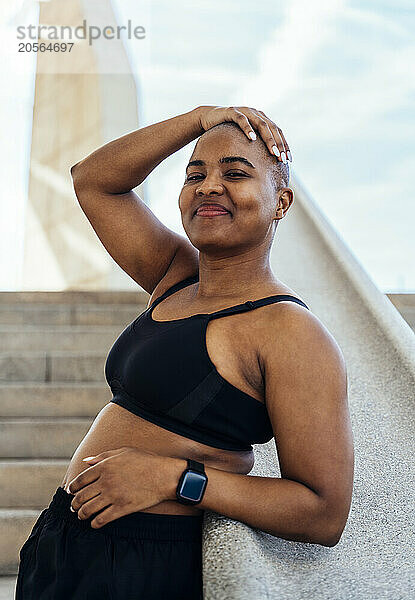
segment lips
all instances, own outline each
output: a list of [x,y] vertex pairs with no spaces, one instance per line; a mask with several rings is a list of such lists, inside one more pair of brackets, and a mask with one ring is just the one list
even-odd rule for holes
[[225,207],[220,204],[216,203],[202,203],[196,210],[194,214],[200,216],[218,216],[225,215],[231,213]]

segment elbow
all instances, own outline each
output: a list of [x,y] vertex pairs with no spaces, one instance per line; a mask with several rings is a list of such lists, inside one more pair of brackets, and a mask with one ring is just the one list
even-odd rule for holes
[[309,536],[305,541],[312,544],[319,545],[327,547],[333,547],[338,544],[341,538],[343,530],[341,531],[336,531],[334,534],[328,531],[321,530],[318,535]]
[[327,547],[332,547],[336,546],[339,542],[341,538],[343,529],[341,532],[336,532],[336,534],[322,539],[321,538],[320,545]]
[[327,520],[320,529],[319,541],[315,542],[323,546],[329,547],[333,547],[337,545],[341,538],[346,524],[345,522],[340,525],[338,521],[335,523],[327,523]]
[[86,185],[90,179],[90,177],[86,176],[85,171],[82,167],[82,161],[74,164],[70,169],[70,173],[72,180],[73,186],[75,193],[79,201],[79,194],[84,190]]
[[339,543],[346,525],[347,519],[344,514],[337,514],[337,511],[328,510],[326,505],[320,512],[319,515],[314,514],[309,531],[309,538],[308,542],[328,547],[334,547]]
[[70,172],[72,179],[74,179],[75,173],[76,170],[80,163],[80,161],[70,167]]
[[76,192],[76,186],[78,185],[79,181],[79,162],[70,167],[70,173],[74,187],[74,188]]
[[351,493],[346,496],[339,494],[324,494],[320,495],[321,502],[320,505],[320,512],[316,514],[314,521],[315,525],[312,529],[317,544],[328,547],[333,547],[338,544],[342,536],[347,523],[351,504]]

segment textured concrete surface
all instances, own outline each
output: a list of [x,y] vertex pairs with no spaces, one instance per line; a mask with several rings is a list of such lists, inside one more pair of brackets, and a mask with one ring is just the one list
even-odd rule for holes
[[[407,600],[415,595],[415,553],[414,549],[415,509],[414,495],[415,337],[411,329],[392,304],[375,286],[297,182],[293,187],[297,195],[286,219],[279,225],[273,249],[273,270],[278,277],[294,289],[333,335],[341,347],[347,364],[349,402],[355,445],[355,474],[352,504],[347,525],[338,544],[334,548],[283,540],[209,511],[205,512],[204,545],[204,600],[307,600]],[[280,476],[274,440],[267,444],[255,447],[256,463],[251,475]]]
[[0,577],[0,600],[14,600],[15,586],[16,577]]

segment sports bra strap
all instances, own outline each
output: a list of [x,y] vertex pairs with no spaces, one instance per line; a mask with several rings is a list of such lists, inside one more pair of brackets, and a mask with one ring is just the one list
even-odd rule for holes
[[288,294],[280,294],[247,302],[230,307],[208,314],[209,319],[240,313],[281,301],[292,301],[304,306],[308,311],[309,308],[303,301],[296,297]]
[[169,288],[160,296],[155,299],[152,303],[149,308],[153,308],[162,301],[169,296],[173,294],[177,291],[194,283],[198,280],[198,274],[196,274],[178,282]]
[[[279,294],[243,303],[230,307],[211,313],[206,313],[206,316],[210,319],[239,313],[254,309],[263,306],[282,301],[292,301],[304,306],[308,311],[309,308],[303,301],[293,295],[285,294]],[[178,282],[168,289],[160,296],[153,301],[149,308],[153,309],[158,304],[166,298],[183,288],[186,287],[199,280],[198,274],[196,274]]]

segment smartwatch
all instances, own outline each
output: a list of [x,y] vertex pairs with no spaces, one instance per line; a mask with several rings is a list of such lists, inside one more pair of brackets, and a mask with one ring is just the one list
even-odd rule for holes
[[187,459],[187,467],[183,472],[179,480],[176,491],[176,496],[179,503],[190,505],[198,504],[202,500],[208,480],[207,476],[205,472],[204,464],[191,459]]

